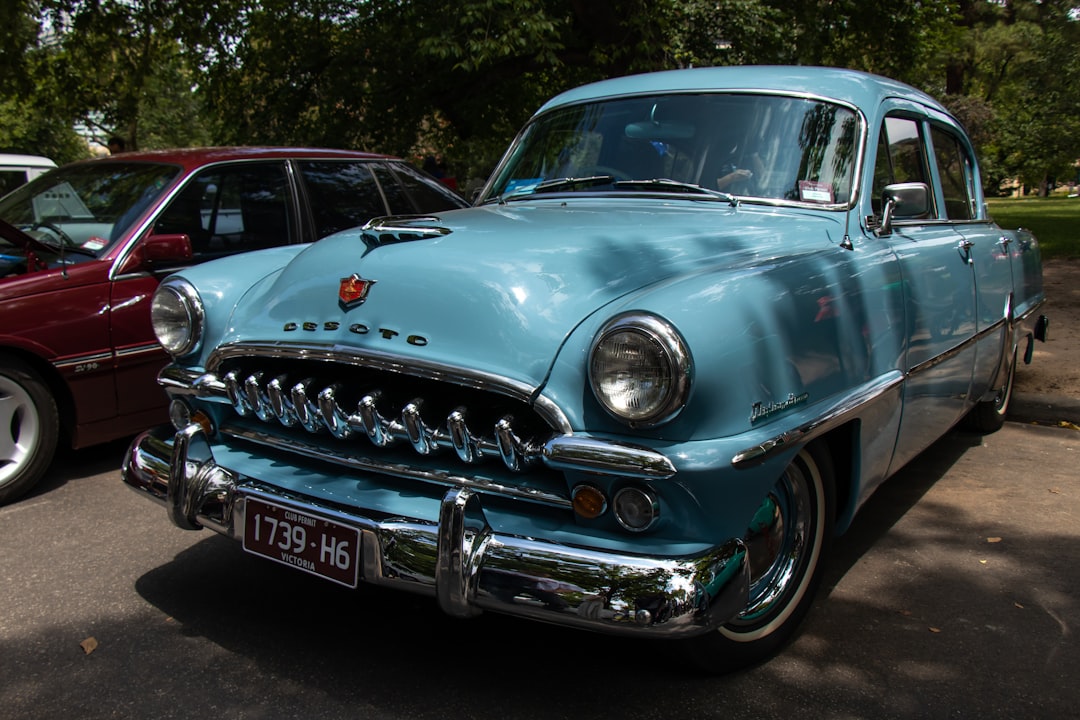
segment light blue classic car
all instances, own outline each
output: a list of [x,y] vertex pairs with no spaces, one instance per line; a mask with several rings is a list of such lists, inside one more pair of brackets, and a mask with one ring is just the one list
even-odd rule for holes
[[1004,422],[1016,366],[1047,333],[1039,247],[1031,233],[999,229],[986,213],[974,150],[958,122],[937,101],[903,84],[857,72],[822,68],[741,67],[682,70],[615,79],[568,91],[544,105],[517,137],[472,208],[432,216],[385,217],[314,243],[247,254],[183,270],[163,283],[153,299],[155,330],[174,361],[158,378],[172,399],[172,424],[136,438],[122,468],[125,483],[161,503],[180,528],[210,528],[242,541],[247,551],[347,586],[367,583],[427,594],[454,617],[494,611],[585,629],[680,640],[685,656],[722,671],[768,657],[790,636],[809,607],[831,544],[878,485],[960,421],[989,432]]

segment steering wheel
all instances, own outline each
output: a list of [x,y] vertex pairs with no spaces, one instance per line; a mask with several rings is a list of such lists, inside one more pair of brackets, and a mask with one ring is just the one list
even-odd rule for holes
[[82,247],[74,239],[58,226],[48,221],[37,221],[30,226],[30,231],[36,231],[41,228],[45,228],[55,235],[65,246],[76,248]]

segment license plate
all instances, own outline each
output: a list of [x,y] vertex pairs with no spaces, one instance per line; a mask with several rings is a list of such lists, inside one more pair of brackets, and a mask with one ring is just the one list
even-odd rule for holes
[[245,524],[243,546],[246,551],[350,587],[356,587],[358,580],[358,565],[360,536],[358,529],[317,516],[249,497],[246,501]]

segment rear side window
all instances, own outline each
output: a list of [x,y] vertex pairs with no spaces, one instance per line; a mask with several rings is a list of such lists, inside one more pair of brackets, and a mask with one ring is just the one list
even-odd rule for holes
[[28,181],[27,172],[22,169],[0,169],[0,196],[6,195],[7,193],[24,184]]
[[435,213],[467,206],[463,199],[436,179],[421,173],[405,162],[394,162],[390,170],[381,165],[377,171],[393,215]]
[[305,185],[315,227],[316,239],[344,230],[362,225],[372,218],[387,215],[387,208],[371,170],[373,163],[341,161],[305,161],[297,164]]
[[952,220],[970,220],[975,218],[975,201],[972,162],[965,147],[955,135],[943,128],[935,126],[931,131],[935,160],[942,186],[946,216]]

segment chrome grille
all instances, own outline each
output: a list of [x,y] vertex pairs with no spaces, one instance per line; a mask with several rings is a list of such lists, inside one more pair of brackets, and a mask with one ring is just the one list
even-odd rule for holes
[[312,434],[327,434],[340,441],[366,441],[378,448],[401,446],[423,456],[453,452],[459,461],[472,466],[489,460],[499,462],[513,472],[523,472],[540,462],[544,444],[557,433],[525,401],[483,388],[460,386],[429,378],[420,378],[373,368],[331,362],[280,358],[248,358],[225,361],[218,370],[229,402],[238,415],[289,428],[301,428]]

